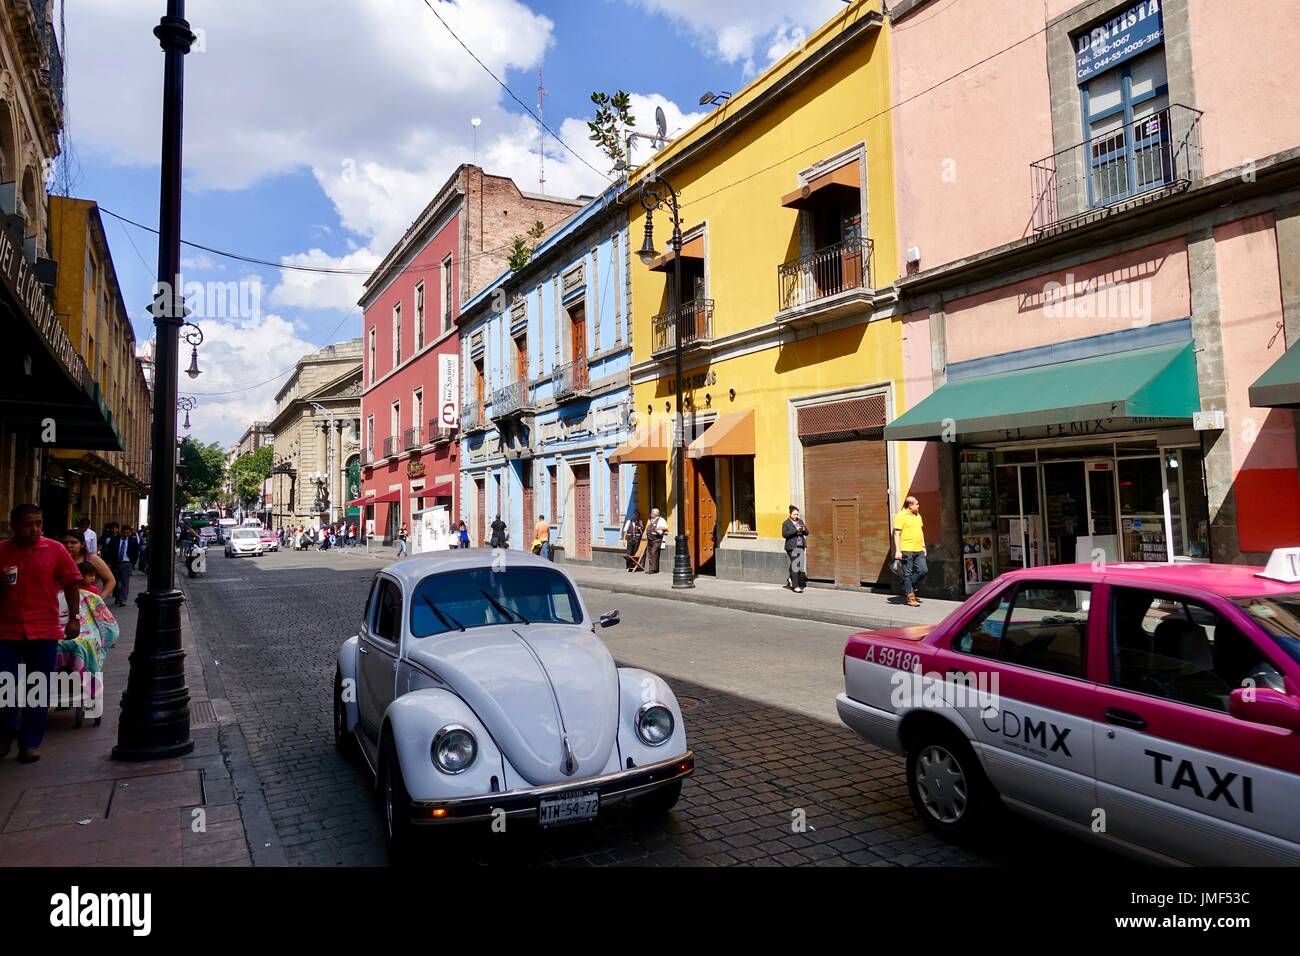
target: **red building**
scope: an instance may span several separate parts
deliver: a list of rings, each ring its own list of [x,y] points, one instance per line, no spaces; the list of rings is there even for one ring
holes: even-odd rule
[[[580,208],[581,202],[522,193],[509,177],[492,176],[469,164],[459,167],[367,281],[360,304],[363,309],[362,449],[361,494],[349,507],[361,507],[376,536],[390,543],[415,512],[440,505],[448,506],[455,520],[459,518],[457,442],[460,386],[458,319],[460,305],[508,269],[512,243],[541,220],[548,234]]]

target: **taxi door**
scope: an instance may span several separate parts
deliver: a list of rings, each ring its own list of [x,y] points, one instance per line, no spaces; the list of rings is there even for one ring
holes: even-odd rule
[[[1283,685],[1282,673],[1248,624],[1223,600],[1161,586],[1157,589],[1111,585],[1106,678],[1098,689],[1095,750],[1101,833],[1181,862],[1203,865],[1300,865],[1300,733],[1236,719],[1226,710],[1229,694],[1250,679],[1256,686]]]

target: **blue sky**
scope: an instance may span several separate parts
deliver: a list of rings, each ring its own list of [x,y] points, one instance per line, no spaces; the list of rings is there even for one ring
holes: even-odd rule
[[[379,260],[459,162],[473,159],[471,116],[481,117],[477,161],[490,171],[512,175],[524,190],[537,190],[536,125],[459,46],[420,0],[190,0],[187,13],[201,41],[187,61],[185,239],[271,261],[367,271]],[[841,6],[837,0],[793,4],[779,0],[628,0],[434,0],[438,11],[469,46],[530,106],[535,102],[536,66],[545,68],[547,124],[598,169],[606,165],[585,138],[591,91],[624,89],[633,94],[639,123],[652,126],[654,105],[664,105],[673,131],[691,123],[704,89],[736,89]],[[151,32],[165,6],[164,0],[81,0],[67,7],[67,170],[75,194],[144,224],[157,223],[159,126],[162,56]],[[188,390],[199,398],[192,434],[205,441],[233,442],[252,419],[271,416],[276,392],[299,356],[312,348],[360,335],[359,276],[328,279],[249,265],[185,249],[186,282],[242,283],[243,303],[225,310],[215,298],[197,316],[208,337],[200,356],[205,375]],[[104,217],[118,275],[141,342],[152,334],[148,313],[157,249],[155,236]],[[596,193],[605,181],[547,137],[548,193]]]

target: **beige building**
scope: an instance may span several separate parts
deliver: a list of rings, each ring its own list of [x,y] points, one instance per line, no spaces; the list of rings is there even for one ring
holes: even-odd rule
[[[276,414],[269,424],[274,450],[275,464],[271,480],[272,528],[315,527],[344,519],[353,488],[359,489],[360,427],[363,345],[360,339],[325,347],[302,358],[276,398]]]

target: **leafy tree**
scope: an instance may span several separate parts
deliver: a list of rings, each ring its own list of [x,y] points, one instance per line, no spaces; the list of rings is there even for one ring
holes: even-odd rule
[[[254,503],[260,498],[264,482],[270,477],[273,464],[273,446],[266,445],[255,452],[241,456],[230,466],[228,477],[235,500],[246,507]]]
[[[203,444],[187,436],[181,441],[180,450],[182,469],[178,478],[178,499],[192,507],[214,502],[219,498],[225,478],[225,453],[218,443]]]
[[[631,111],[629,94],[621,90],[613,94],[596,91],[590,97],[597,108],[594,120],[588,122],[591,139],[609,159],[615,169],[628,162],[626,147],[627,132],[637,125]]]
[[[515,236],[509,259],[509,264],[512,271],[517,271],[527,265],[546,230],[545,222],[537,220],[529,230],[526,236]]]

